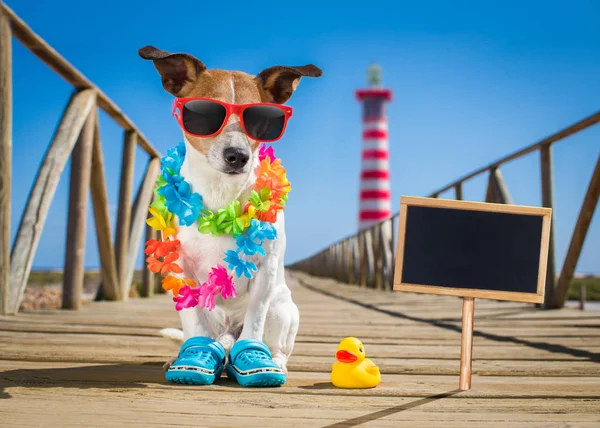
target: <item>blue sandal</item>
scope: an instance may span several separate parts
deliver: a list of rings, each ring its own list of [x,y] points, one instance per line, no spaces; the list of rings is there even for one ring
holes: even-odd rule
[[[183,384],[206,385],[212,384],[221,374],[224,366],[225,352],[221,344],[208,337],[199,336],[188,339],[182,346],[178,358],[170,367],[166,373],[166,381]]]
[[[246,339],[236,343],[230,351],[229,359],[230,363],[226,367],[227,374],[230,379],[235,379],[240,385],[245,386],[267,387],[284,385],[286,379],[286,375],[276,363],[272,361],[272,356],[268,347],[263,343],[259,341],[251,339]]]

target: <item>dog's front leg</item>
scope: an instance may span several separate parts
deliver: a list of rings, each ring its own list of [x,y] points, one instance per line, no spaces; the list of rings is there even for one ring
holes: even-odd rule
[[[267,253],[262,262],[255,276],[252,280],[250,284],[248,308],[244,319],[244,323],[242,331],[238,340],[249,339],[254,339],[259,341],[263,341],[263,337],[266,319],[270,303],[277,285],[278,266],[280,259],[279,254]]]

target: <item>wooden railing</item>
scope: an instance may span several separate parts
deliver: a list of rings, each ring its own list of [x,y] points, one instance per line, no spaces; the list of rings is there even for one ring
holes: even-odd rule
[[[362,286],[391,290],[393,285],[394,255],[394,225],[400,213],[396,214],[390,218],[358,233],[340,240],[316,254],[289,266],[315,275],[330,277],[345,282]],[[506,203],[511,204],[512,200],[503,179],[500,169],[502,165],[536,151],[540,153],[542,206],[554,208],[554,198],[552,148],[553,144],[600,122],[600,111],[540,141],[471,173],[433,192],[429,197],[439,197],[443,192],[454,189],[456,199],[463,200],[463,182],[488,172],[488,183],[485,198],[485,202]],[[600,193],[600,155],[599,155],[584,198],[560,275],[557,280],[555,264],[554,226],[551,231],[545,299],[544,307],[549,308],[564,306],[569,287],[573,279],[575,269]]]
[[[147,238],[155,236],[145,225],[154,182],[159,170],[159,154],[131,121],[108,97],[34,32],[7,6],[0,1],[0,314],[13,314],[17,312],[25,291],[33,260],[53,197],[60,177],[70,156],[72,160],[71,167],[62,307],[66,309],[79,309],[83,290],[85,235],[89,190],[91,194],[101,266],[102,295],[109,300],[123,300],[128,297],[134,272],[134,266],[144,228]],[[31,190],[12,249],[10,245],[11,177],[12,147],[12,83],[11,45],[13,36],[51,69],[73,86],[74,90],[42,162]],[[97,108],[102,108],[124,131],[124,135],[116,239],[113,247]],[[135,146],[139,146],[150,156],[143,180],[137,192],[132,207],[133,173]],[[153,275],[144,275],[142,293],[149,296],[153,289]]]

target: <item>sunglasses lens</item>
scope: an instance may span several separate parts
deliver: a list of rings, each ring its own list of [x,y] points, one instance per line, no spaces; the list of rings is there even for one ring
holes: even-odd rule
[[[243,119],[245,127],[249,135],[253,138],[260,141],[268,141],[278,139],[281,135],[283,131],[285,123],[285,114],[283,109],[273,106],[252,106],[245,109],[243,113]]]
[[[215,102],[206,100],[193,100],[185,103],[182,114],[184,127],[187,132],[198,135],[210,135],[216,133],[222,126],[226,116],[226,110],[224,106]]]

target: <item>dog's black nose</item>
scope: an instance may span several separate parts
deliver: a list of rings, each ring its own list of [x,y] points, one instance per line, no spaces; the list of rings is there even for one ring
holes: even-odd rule
[[[235,170],[241,169],[245,166],[249,159],[249,155],[243,150],[238,148],[234,148],[230,147],[225,149],[223,153],[224,158],[227,164]]]

